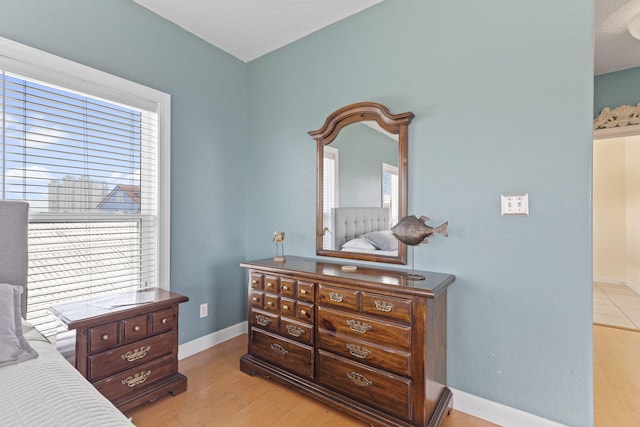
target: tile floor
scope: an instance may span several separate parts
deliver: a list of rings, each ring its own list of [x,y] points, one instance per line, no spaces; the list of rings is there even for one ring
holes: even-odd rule
[[[626,329],[640,331],[640,295],[625,285],[621,284],[612,284],[593,282],[593,323],[597,325],[611,326]]]

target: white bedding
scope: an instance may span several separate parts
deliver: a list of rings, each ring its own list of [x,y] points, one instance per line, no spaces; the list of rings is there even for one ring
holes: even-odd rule
[[[34,349],[39,353],[39,357],[13,365],[0,367],[0,426],[10,426],[84,427],[91,426],[133,426],[126,417],[105,398],[59,353],[55,347],[29,325],[24,323],[24,335]]]

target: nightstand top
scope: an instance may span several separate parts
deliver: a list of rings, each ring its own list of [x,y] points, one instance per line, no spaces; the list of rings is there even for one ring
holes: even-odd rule
[[[51,313],[66,325],[69,330],[120,319],[124,316],[133,316],[155,310],[164,307],[189,301],[188,297],[159,288],[149,288],[136,291],[130,291],[77,302],[50,307]]]

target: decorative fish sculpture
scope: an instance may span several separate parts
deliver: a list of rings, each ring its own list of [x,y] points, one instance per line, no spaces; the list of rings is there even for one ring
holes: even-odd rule
[[[428,243],[428,238],[436,234],[440,234],[446,237],[448,237],[447,231],[448,221],[434,228],[425,223],[430,219],[424,215],[418,218],[414,215],[403,217],[396,225],[394,225],[391,229],[392,234],[401,242],[412,246],[424,243]]]

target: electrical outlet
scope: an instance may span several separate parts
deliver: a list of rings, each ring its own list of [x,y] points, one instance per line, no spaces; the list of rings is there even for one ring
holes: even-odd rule
[[[203,318],[208,316],[208,303],[204,303],[200,305],[200,318]]]
[[[525,215],[529,215],[529,206],[528,193],[523,194],[519,194],[501,195],[501,216],[510,215],[516,215],[520,216]]]

